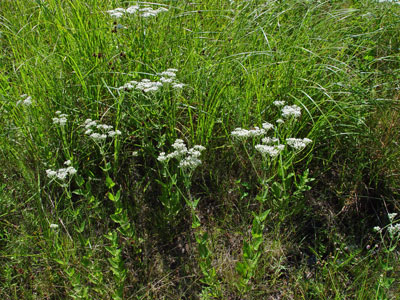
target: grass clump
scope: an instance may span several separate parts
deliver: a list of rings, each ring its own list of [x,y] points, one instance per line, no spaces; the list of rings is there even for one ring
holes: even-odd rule
[[[203,1],[199,3],[164,1],[153,3],[118,1],[5,1],[0,2],[0,161],[3,168],[0,179],[0,296],[5,299],[256,299],[395,299],[399,292],[398,244],[399,146],[398,82],[399,58],[399,6],[388,1]]]

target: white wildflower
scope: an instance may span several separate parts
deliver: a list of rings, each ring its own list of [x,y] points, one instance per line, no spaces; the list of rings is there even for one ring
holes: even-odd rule
[[[288,145],[292,147],[296,150],[300,150],[304,148],[310,143],[313,141],[307,138],[303,139],[295,138],[287,138],[286,141]]]
[[[277,143],[279,141],[278,138],[272,137],[274,138],[268,137],[266,137],[262,139],[262,143],[267,145]]]
[[[178,138],[172,145],[175,151],[167,155],[163,152],[161,152],[157,159],[161,162],[163,162],[173,158],[179,159],[179,163],[178,167],[185,170],[190,169],[188,170],[193,170],[202,163],[199,157],[201,156],[201,152],[205,150],[206,148],[200,145],[196,145],[188,150],[183,140]]]
[[[22,101],[22,104],[25,106],[30,106],[32,103],[32,98],[31,96],[27,96],[26,94],[24,95],[22,95],[21,98],[27,97]]]
[[[72,160],[68,160],[64,162],[64,165],[69,166],[70,166],[72,162],[70,161]]]
[[[181,89],[184,85],[176,80],[176,75],[175,73],[179,70],[170,68],[163,72],[156,74],[162,77],[160,77],[159,81],[152,81],[149,79],[143,79],[139,82],[135,81],[131,81],[116,89],[121,90],[125,90],[136,89],[145,92],[145,93],[158,91],[161,87],[168,84],[172,84],[172,88],[177,89]]]
[[[66,169],[66,171],[69,175],[73,175],[77,173],[77,171],[74,167],[70,166]]]
[[[201,160],[196,157],[189,156],[184,158],[180,161],[180,162],[178,167],[184,169],[189,169],[193,170],[198,166],[201,164]]]
[[[277,100],[278,101],[274,101],[273,104],[278,107],[285,105],[286,102],[285,101],[281,101]]]
[[[192,148],[194,149],[201,152],[202,151],[206,150],[206,148],[204,146],[200,145],[196,145]]]
[[[153,86],[145,89],[143,89],[143,92],[147,93],[150,92],[155,92],[159,90],[159,87],[157,86]]]
[[[113,10],[108,10],[107,13],[112,17],[119,18],[123,16],[126,11],[124,8],[117,8]]]
[[[381,230],[382,229],[378,226],[374,226],[376,227],[373,227],[373,230],[376,232],[380,232]]]
[[[265,129],[267,131],[272,128],[273,128],[273,125],[267,122],[266,122],[262,124],[263,129]]]
[[[133,81],[131,81],[118,88],[118,90],[127,90],[134,89],[138,83],[139,82]]]
[[[146,92],[154,92],[158,90],[162,85],[162,83],[160,82],[153,82],[147,79],[144,79],[136,85],[136,89]]]
[[[55,171],[50,169],[46,170],[46,175],[51,179],[57,178],[58,179],[62,181],[65,180],[68,175],[72,175],[71,176],[77,173],[77,171],[74,167],[70,166],[66,168],[61,168]]]
[[[158,157],[157,160],[161,162],[163,162],[167,160],[167,158],[165,154],[165,152],[161,152]]]
[[[165,8],[162,8],[154,9],[148,6],[140,7],[137,5],[133,5],[135,6],[131,6],[126,9],[122,8],[117,8],[112,10],[108,10],[107,12],[111,17],[120,18],[125,14],[136,14],[143,17],[148,17],[155,16],[160,13],[164,12],[169,10]]]
[[[91,135],[89,134],[93,133],[93,130],[91,129],[89,129],[85,131],[86,136],[87,135]]]
[[[85,129],[89,129],[89,128],[97,126],[97,121],[91,121],[87,123],[86,122]]]
[[[46,171],[47,177],[49,177],[51,179],[55,177],[56,177],[57,173],[57,172],[50,169],[47,169]]]
[[[274,145],[276,146],[262,145],[260,144],[255,146],[255,149],[261,153],[264,156],[268,155],[273,158],[277,156],[280,152],[284,150],[284,145]]]
[[[97,125],[97,129],[99,129],[105,131],[109,131],[113,129],[113,126],[104,124],[99,124]]]
[[[400,234],[400,223],[395,224],[397,225],[393,225],[391,224],[387,229],[389,234],[392,239],[396,237]]]
[[[265,129],[261,129],[257,127],[253,128],[255,129],[245,130],[247,129],[237,128],[233,131],[231,133],[232,136],[237,139],[242,139],[250,137],[254,137],[263,135],[267,132],[266,131]]]
[[[126,9],[126,13],[133,14],[134,14],[139,10],[139,6],[137,5],[133,5],[135,6],[131,6]]]
[[[57,173],[56,177],[61,180],[63,180],[61,181],[65,180],[68,175],[67,169],[65,168],[61,168],[63,169],[59,169],[57,172]]]
[[[121,131],[117,130],[116,131],[112,130],[108,132],[109,137],[113,137],[117,135],[121,135]]]
[[[182,83],[173,83],[172,86],[174,89],[182,89],[185,85]]]
[[[59,117],[56,117],[52,118],[53,124],[59,124],[60,126],[64,126],[67,122],[67,116],[66,114],[62,114],[61,111],[56,111],[56,115]]]
[[[187,150],[187,148],[183,140],[181,139],[176,139],[174,143],[173,142],[172,147],[177,151],[186,152]]]
[[[276,123],[281,124],[283,124],[285,121],[282,119],[278,119],[277,118]]]
[[[172,80],[174,79],[170,78],[161,77],[160,80],[162,83],[171,83],[174,81]]]
[[[164,77],[174,77],[172,78],[176,77],[176,76],[175,72],[170,71],[166,70],[168,71],[165,71],[159,74],[160,75]]]
[[[388,217],[390,221],[391,223],[397,215],[397,213],[390,213],[389,212]]]
[[[301,113],[301,111],[300,107],[296,105],[291,105],[293,106],[284,106],[282,110],[282,115],[284,118],[288,118],[292,116],[295,118],[296,118],[300,117]]]
[[[90,137],[95,140],[100,140],[101,139],[101,135],[98,133],[94,133],[90,134]]]
[[[50,227],[52,229],[58,229],[59,225],[55,224],[50,224],[49,228]]]

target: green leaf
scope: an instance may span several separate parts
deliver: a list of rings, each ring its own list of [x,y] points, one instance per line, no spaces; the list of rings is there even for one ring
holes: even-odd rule
[[[54,259],[56,262],[63,266],[67,265],[68,264],[64,261],[60,259]]]
[[[260,245],[261,245],[263,241],[263,237],[262,236],[260,237],[253,238],[252,242],[252,246],[255,251],[257,251],[258,250]]]
[[[193,214],[192,221],[192,227],[193,229],[197,228],[201,225],[199,217],[195,214]]]
[[[253,256],[253,252],[251,248],[249,243],[245,241],[243,247],[243,257],[247,259],[251,259]]]
[[[242,262],[238,262],[236,265],[236,269],[239,274],[241,277],[245,277],[247,273],[247,264],[246,264]]]
[[[274,182],[271,187],[272,192],[273,196],[277,199],[280,199],[282,195],[283,188],[281,184],[278,182]]]
[[[115,201],[115,196],[112,194],[114,193],[108,192],[108,197],[111,201],[115,202],[116,200]]]
[[[75,229],[78,233],[82,233],[84,231],[85,225],[85,221],[83,221],[79,227],[75,227]]]
[[[270,209],[269,209],[265,211],[260,215],[260,221],[264,222],[266,218],[270,212]]]
[[[81,187],[83,186],[85,182],[82,176],[78,175],[75,175],[75,180],[78,186]]]
[[[119,201],[121,194],[121,190],[118,190],[115,196],[115,200],[116,202]]]
[[[209,252],[207,246],[204,244],[199,244],[198,247],[201,258],[207,258],[209,256]]]
[[[108,176],[106,178],[106,184],[107,188],[111,189],[111,188],[115,186],[115,184],[112,179]]]
[[[84,196],[86,194],[82,189],[78,189],[73,191],[72,192],[72,193],[77,195]]]

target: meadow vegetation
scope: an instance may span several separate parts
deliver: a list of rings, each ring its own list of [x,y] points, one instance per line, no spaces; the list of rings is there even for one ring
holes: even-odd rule
[[[400,299],[400,266],[399,261],[400,217],[400,118],[400,6],[390,1],[344,0],[230,1],[226,0],[137,2],[117,0],[1,0],[0,5],[0,226],[0,299]]]

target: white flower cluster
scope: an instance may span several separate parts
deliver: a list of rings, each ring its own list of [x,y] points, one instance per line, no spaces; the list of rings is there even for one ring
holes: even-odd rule
[[[171,84],[173,89],[181,89],[185,85],[176,80],[176,75],[177,69],[167,69],[167,70],[157,75],[161,76],[159,81],[152,81],[148,79],[143,79],[139,82],[133,80],[118,88],[120,90],[125,90],[136,89],[145,92],[145,93],[150,92],[155,92],[159,90],[163,86],[167,84]]]
[[[274,137],[266,137],[261,140],[263,144],[259,144],[255,146],[255,149],[260,152],[263,156],[267,156],[268,155],[273,158],[279,155],[279,153],[283,151],[285,147],[284,145],[280,144],[279,143],[279,139]],[[277,143],[279,144],[275,145],[273,145]]]
[[[262,143],[266,144],[267,145],[273,144],[279,142],[279,139],[274,137],[270,138],[272,137],[266,137],[262,139]]]
[[[240,128],[237,128],[233,131],[231,133],[232,136],[237,139],[243,139],[251,137],[255,137],[264,135],[269,129],[273,128],[273,125],[267,122],[266,122],[262,124],[262,128],[257,127],[257,126],[253,129],[248,130]]]
[[[397,213],[388,213],[388,217],[390,222],[391,223],[387,229],[389,234],[392,239],[400,235],[400,223],[393,225],[393,222],[395,218],[397,215]]]
[[[389,2],[390,3],[396,4],[400,4],[399,0],[378,0],[379,3]]]
[[[312,142],[312,140],[307,138],[302,139],[296,138],[287,138],[286,141],[288,145],[292,147],[296,150],[301,150],[305,148],[308,144]]]
[[[21,104],[21,103],[25,106],[30,106],[32,103],[32,97],[27,95],[28,94],[24,94],[19,97],[24,98],[23,100],[19,100],[17,103],[17,105]]]
[[[277,156],[280,152],[284,150],[285,146],[281,144],[277,145],[271,145],[273,146],[267,145],[265,145],[259,144],[255,146],[255,149],[261,153],[264,156],[268,155],[273,158]]]
[[[125,14],[129,14],[131,15],[136,14],[142,17],[148,17],[157,16],[159,13],[168,11],[168,9],[161,7],[157,9],[153,9],[152,7],[146,5],[146,6],[141,7],[137,5],[133,5],[135,6],[131,6],[126,9],[122,8],[117,8],[112,10],[108,10],[107,12],[111,17],[120,18]]]
[[[99,124],[97,120],[87,119],[86,119],[84,123],[84,126],[86,130],[85,133],[87,135],[96,141],[103,141],[108,137],[114,138],[116,135],[121,135],[121,131],[117,130],[113,130],[113,126],[104,124]]]
[[[397,215],[397,213],[388,213],[388,217],[391,223],[392,222],[393,222],[394,219]]]
[[[274,105],[278,107],[285,105],[285,101],[281,101],[277,100],[273,102]]]
[[[390,222],[390,224],[387,228],[390,238],[395,238],[400,237],[400,223],[393,225],[393,222],[395,218],[397,215],[397,213],[388,213],[388,217]],[[378,226],[376,226],[372,229],[376,232],[381,232],[382,230],[382,228]]]
[[[62,181],[66,179],[69,174],[71,176],[77,173],[77,170],[73,167],[69,165],[71,165],[71,161],[69,160],[64,163],[67,167],[68,168],[63,168],[53,171],[55,170],[47,169],[46,171],[47,177],[49,177],[51,179],[58,178],[56,179],[62,180]]]
[[[300,117],[301,113],[301,109],[299,106],[295,105],[289,106],[287,105],[282,108],[282,115],[284,118],[288,118],[292,116],[295,118],[296,118]]]
[[[67,116],[69,115],[65,114],[62,114],[61,111],[56,111],[56,113],[54,113],[58,116],[53,118],[52,117],[53,124],[60,124],[58,125],[63,126],[65,125],[67,121]]]
[[[175,158],[179,160],[179,168],[186,169],[194,170],[194,169],[201,164],[201,160],[199,158],[201,154],[206,148],[200,145],[195,145],[192,149],[187,149],[187,148],[183,140],[177,139],[172,146],[175,150],[175,151],[167,155],[162,151],[157,159],[161,162],[167,162],[170,158]]]
[[[399,235],[400,235],[400,223],[398,223],[394,225],[390,224],[388,228],[387,229],[389,234],[392,239],[395,238]]]
[[[373,227],[373,230],[376,232],[380,232],[381,230],[382,229],[378,226],[374,226],[376,227]]]
[[[56,230],[54,229],[58,229],[59,225],[55,224],[50,224],[50,228]]]

